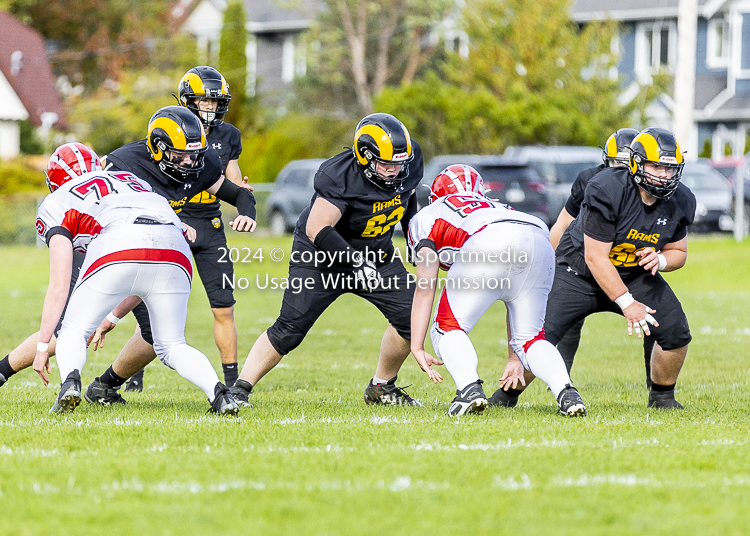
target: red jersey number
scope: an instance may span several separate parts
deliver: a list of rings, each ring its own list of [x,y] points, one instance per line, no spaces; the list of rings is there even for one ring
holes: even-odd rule
[[[103,197],[112,193],[112,188],[109,182],[104,177],[95,177],[77,186],[71,190],[72,193],[82,199],[84,199],[91,194],[95,194],[98,201]]]
[[[493,206],[490,202],[480,199],[474,196],[452,195],[446,198],[446,203],[463,217],[467,216],[476,210],[483,208],[492,208]]]

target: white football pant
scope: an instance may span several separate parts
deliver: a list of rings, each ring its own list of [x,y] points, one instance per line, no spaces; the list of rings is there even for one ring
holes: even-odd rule
[[[532,225],[504,222],[492,224],[468,239],[455,257],[455,261],[447,273],[444,287],[441,293],[431,329],[431,340],[437,356],[442,360],[460,390],[479,379],[477,371],[478,359],[475,349],[467,335],[494,302],[503,300],[508,310],[512,347],[525,367],[548,385],[556,398],[570,379],[561,356],[555,347],[544,339],[543,327],[548,295],[553,284],[555,256],[546,231]]]
[[[108,313],[129,296],[136,295],[142,298],[148,309],[152,327],[155,352],[161,361],[204,391],[210,401],[214,401],[214,389],[219,379],[208,359],[203,353],[186,344],[184,332],[192,277],[191,252],[181,230],[173,225],[150,225],[134,224],[108,227],[90,243],[76,287],[71,296],[57,341],[57,361],[62,381],[75,369],[81,371],[86,362],[86,341]]]

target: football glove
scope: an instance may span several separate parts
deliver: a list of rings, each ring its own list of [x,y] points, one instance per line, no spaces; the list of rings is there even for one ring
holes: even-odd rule
[[[355,270],[354,274],[355,278],[355,284],[361,283],[362,287],[369,292],[371,292],[379,287],[382,281],[382,276],[380,275],[374,262],[366,259],[361,266]]]

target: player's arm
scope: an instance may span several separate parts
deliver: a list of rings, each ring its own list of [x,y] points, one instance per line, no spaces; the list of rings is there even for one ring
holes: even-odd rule
[[[416,271],[415,292],[412,304],[411,319],[411,350],[420,367],[434,383],[442,382],[442,377],[438,372],[431,368],[433,364],[442,365],[440,361],[436,359],[425,351],[424,344],[430,321],[430,317],[433,305],[439,270],[439,262],[437,252],[429,246],[423,246],[416,251]]]
[[[141,297],[133,295],[126,298],[117,306],[103,319],[95,332],[87,339],[87,347],[94,343],[94,352],[99,348],[104,346],[106,335],[109,331],[113,330],[118,322],[138,305],[141,301]]]
[[[252,192],[254,188],[248,184],[248,177],[242,175],[237,159],[228,161],[227,167],[225,173],[225,177],[231,181],[238,186],[248,189]]]
[[[250,232],[254,231],[256,227],[256,202],[252,193],[249,189],[238,186],[229,180],[225,180],[224,176],[221,176],[218,181],[206,190],[220,200],[230,204],[236,207],[239,215],[229,224],[235,231],[244,232],[242,231]]]
[[[555,223],[550,230],[550,240],[554,249],[556,249],[563,234],[566,229],[575,219],[564,207],[560,213]]]
[[[630,335],[635,327],[637,337],[641,339],[641,328],[647,336],[651,334],[648,326],[648,321],[657,327],[659,325],[650,315],[656,311],[635,300],[630,294],[627,287],[622,280],[615,266],[610,262],[609,255],[614,242],[603,242],[584,234],[585,261],[596,281],[609,298],[620,306],[624,315],[628,322],[628,332]]]
[[[658,271],[666,272],[673,271],[681,268],[685,265],[687,258],[687,235],[680,240],[665,245],[661,252],[657,252],[652,248],[647,248],[634,252],[641,259],[638,264],[653,275]]]
[[[40,375],[44,384],[48,386],[49,380],[46,374],[50,373],[48,346],[64,309],[69,291],[72,272],[73,254],[73,246],[70,237],[65,234],[53,234],[49,240],[50,264],[50,273],[49,284],[44,301],[38,346],[33,365],[34,370]]]

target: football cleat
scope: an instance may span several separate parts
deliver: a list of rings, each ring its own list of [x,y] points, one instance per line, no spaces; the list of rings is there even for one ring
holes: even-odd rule
[[[103,406],[111,406],[117,404],[126,405],[126,401],[118,392],[118,390],[107,384],[101,382],[98,376],[87,388],[84,394],[84,397],[87,402],[94,404],[99,404]]]
[[[573,417],[585,416],[587,412],[585,405],[578,391],[568,383],[558,396],[558,400],[559,410],[562,415]]]
[[[500,406],[505,407],[514,407],[517,405],[519,397],[510,395],[505,391],[501,388],[496,390],[493,394],[488,400],[488,407],[496,407]]]
[[[233,386],[229,388],[229,390],[238,406],[251,408],[254,406],[248,401],[252,390],[252,385],[244,380],[238,379]]]
[[[0,387],[1,387],[7,382],[7,378],[2,374],[0,374]]]
[[[81,387],[80,374],[78,370],[74,369],[67,377],[65,381],[61,385],[61,389],[58,397],[49,412],[56,414],[70,412],[74,411],[81,401]]]
[[[365,389],[364,396],[365,402],[369,405],[402,405],[423,407],[423,404],[409,396],[404,389],[395,385],[397,376],[383,384],[374,385],[371,379]]]
[[[462,390],[456,390],[456,396],[453,400],[448,410],[448,414],[452,416],[458,416],[470,413],[482,413],[488,406],[488,401],[481,386],[483,380],[478,380],[470,384]]]
[[[239,408],[234,398],[227,387],[220,382],[215,385],[215,397],[214,401],[210,403],[209,413],[214,413],[220,415],[225,415],[236,416],[239,412]]]
[[[674,390],[669,391],[649,391],[648,408],[677,410],[682,410],[685,408],[674,398]]]
[[[125,392],[142,392],[144,387],[144,370],[146,369],[141,369],[130,378],[125,385]]]

